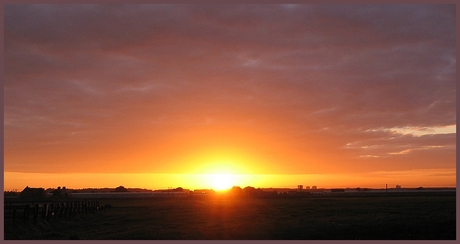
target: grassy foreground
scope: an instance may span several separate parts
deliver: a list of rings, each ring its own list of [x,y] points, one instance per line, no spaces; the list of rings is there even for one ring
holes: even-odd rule
[[[446,194],[381,196],[284,198],[269,198],[265,199],[249,198],[214,197],[172,198],[116,199],[101,200],[102,203],[109,203],[114,207],[104,212],[76,216],[72,219],[61,219],[47,222],[43,221],[35,225],[31,224],[18,223],[14,226],[5,220],[5,239],[75,239],[98,240],[153,240],[157,239],[170,240],[186,240],[197,239],[230,240],[270,239],[283,240],[293,239],[314,240],[353,240],[357,239],[368,240],[454,240],[456,236],[456,206],[455,193]]]

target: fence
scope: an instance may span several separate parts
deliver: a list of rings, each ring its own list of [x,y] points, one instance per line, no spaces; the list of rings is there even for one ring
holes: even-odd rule
[[[12,219],[12,223],[15,224],[18,219],[22,219],[26,224],[32,220],[35,225],[39,220],[45,221],[49,221],[53,219],[60,218],[66,218],[71,219],[74,215],[78,214],[87,213],[94,213],[97,211],[105,210],[105,206],[99,206],[99,201],[68,201],[64,202],[39,203],[29,204],[5,204],[4,209],[4,213],[5,223],[7,219]]]

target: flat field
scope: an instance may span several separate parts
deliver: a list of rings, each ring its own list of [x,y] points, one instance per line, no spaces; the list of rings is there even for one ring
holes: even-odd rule
[[[195,239],[210,240],[290,240],[294,239],[311,240],[456,240],[456,196],[454,191],[449,193],[379,195],[341,196],[314,196],[299,198],[241,198],[226,196],[210,197],[158,198],[123,199],[100,199],[101,204],[110,203],[113,208],[94,213],[77,215],[70,219],[58,219],[50,221],[40,221],[35,224],[18,222],[14,225],[5,220],[5,239],[69,239],[102,240],[191,240]]]

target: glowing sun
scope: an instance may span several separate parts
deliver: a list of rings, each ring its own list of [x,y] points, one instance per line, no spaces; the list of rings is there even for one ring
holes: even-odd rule
[[[222,173],[218,173],[214,174],[210,174],[209,177],[209,182],[212,188],[217,191],[225,190],[229,189],[233,186],[234,186],[235,181],[233,176],[232,174]]]

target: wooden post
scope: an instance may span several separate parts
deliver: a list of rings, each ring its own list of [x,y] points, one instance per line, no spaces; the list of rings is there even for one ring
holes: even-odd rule
[[[15,207],[12,209],[13,213],[13,224],[15,224],[16,220],[16,207]]]
[[[27,222],[29,218],[30,209],[30,205],[28,204],[27,203],[24,207],[24,214],[23,219],[24,217],[24,222]]]
[[[76,202],[70,202],[70,207],[71,205],[70,210],[69,216],[70,214],[71,216],[74,215],[75,203]]]
[[[61,210],[60,206],[60,203],[56,203],[55,206],[55,208],[54,217],[58,217],[59,216],[60,208]]]
[[[54,219],[58,217],[57,216],[59,208],[59,203],[56,202],[54,205],[53,212],[53,217]]]
[[[38,220],[38,214],[39,204],[35,204],[34,206],[33,215],[33,223],[36,224]]]
[[[64,202],[63,205],[64,206],[63,215],[64,217],[68,217],[67,216],[69,209],[69,203],[68,202]]]
[[[63,209],[62,216],[67,217],[66,215],[67,215],[68,208],[68,204],[65,202],[63,202],[62,205],[63,205]]]
[[[49,215],[50,209],[49,211],[50,204],[46,204],[45,213],[46,220],[49,221]]]
[[[43,204],[42,215],[42,220],[44,220],[46,216],[47,208],[48,204],[44,203],[46,204]]]
[[[73,206],[73,202],[68,202],[69,206],[69,210],[68,213],[70,219],[72,216]]]
[[[48,205],[47,204],[46,218],[48,222],[50,218],[50,217],[52,214],[52,210],[54,206],[54,204],[52,203]]]
[[[59,217],[62,217],[64,212],[65,207],[64,209],[64,203],[60,202],[62,203],[59,203],[59,209],[60,207],[59,212]]]
[[[66,205],[63,201],[61,204],[61,216],[60,214],[61,218],[63,216],[65,216]]]
[[[58,213],[59,209],[59,204],[57,201],[54,205],[54,209],[53,214],[54,212],[53,217],[56,218],[57,218]]]

